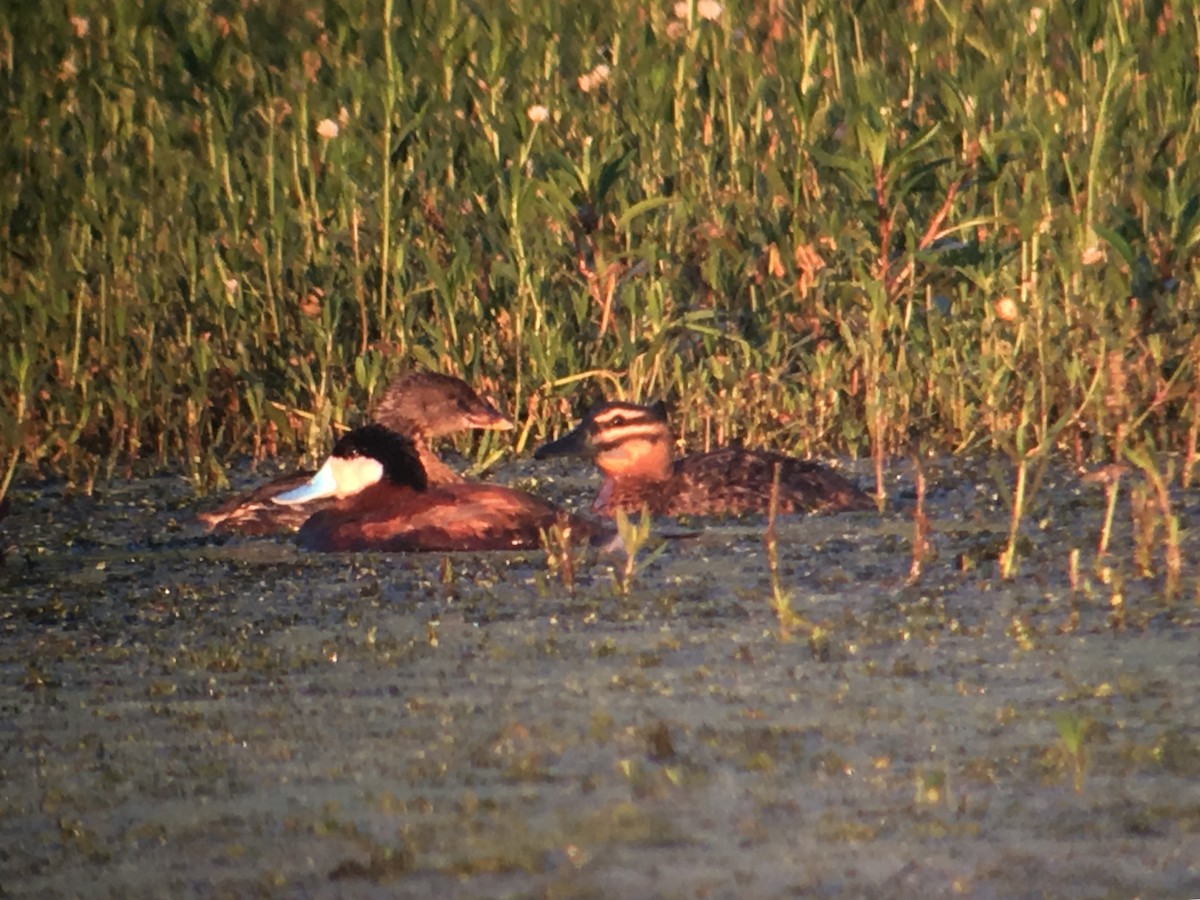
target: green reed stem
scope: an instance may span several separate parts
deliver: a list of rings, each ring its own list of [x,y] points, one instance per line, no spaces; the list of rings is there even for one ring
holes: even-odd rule
[[[392,42],[392,23],[394,0],[384,0],[382,28],[383,50],[385,65],[385,89],[383,95],[383,131],[380,162],[381,170],[381,190],[379,199],[381,210],[379,251],[380,265],[379,308],[379,326],[382,330],[389,321],[388,310],[389,282],[390,278],[392,165],[391,158],[392,130],[394,126],[395,100],[399,87],[396,78],[395,59]]]

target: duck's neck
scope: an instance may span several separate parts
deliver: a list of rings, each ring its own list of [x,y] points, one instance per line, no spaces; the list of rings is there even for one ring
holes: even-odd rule
[[[665,481],[673,475],[674,465],[670,435],[664,430],[649,435],[633,437],[616,443],[596,455],[596,464],[606,478],[615,481]]]
[[[429,485],[451,484],[464,482],[462,476],[441,460],[432,450],[423,436],[417,434],[412,439],[426,474]]]

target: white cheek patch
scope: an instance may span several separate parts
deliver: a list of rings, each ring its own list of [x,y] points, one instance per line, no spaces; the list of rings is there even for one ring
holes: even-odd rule
[[[338,487],[333,468],[333,458],[327,460],[314,476],[306,483],[292,490],[279,494],[272,498],[275,503],[286,505],[296,505],[334,495],[337,491]]]
[[[356,494],[381,480],[384,472],[383,464],[369,457],[356,457],[352,459],[330,457],[309,481],[299,487],[275,496],[272,501],[284,505],[295,505],[332,496],[340,499]]]
[[[331,459],[330,463],[336,463],[334,474],[337,487],[336,494],[339,498],[353,495],[377,483],[383,478],[384,468],[380,462],[370,457],[357,457],[349,460],[339,460]]]

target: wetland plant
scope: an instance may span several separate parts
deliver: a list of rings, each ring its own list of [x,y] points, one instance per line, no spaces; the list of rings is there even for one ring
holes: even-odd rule
[[[1163,592],[1168,601],[1173,601],[1181,590],[1182,556],[1179,518],[1172,509],[1168,485],[1173,476],[1169,462],[1167,473],[1160,471],[1154,455],[1142,448],[1126,448],[1126,457],[1142,472],[1149,489],[1135,488],[1132,498],[1134,521],[1135,561],[1143,575],[1153,575],[1154,546],[1158,543],[1158,534],[1161,529],[1164,573]]]
[[[918,580],[924,563],[931,553],[932,547],[929,537],[932,528],[925,512],[927,481],[919,456],[914,456],[916,501],[913,512],[913,524],[912,555],[908,580],[911,585]]]
[[[777,619],[780,639],[784,641],[790,640],[793,630],[798,626],[803,624],[803,620],[792,608],[792,598],[790,592],[783,587],[779,564],[777,522],[779,491],[780,467],[777,463],[774,467],[772,485],[768,509],[767,525],[764,531],[763,539],[771,588],[769,603]]]
[[[1126,599],[1125,580],[1122,574],[1115,567],[1103,566],[1099,572],[1100,580],[1109,587],[1109,605],[1110,611],[1107,620],[1108,627],[1115,630],[1123,629],[1126,623]]]
[[[572,526],[569,518],[563,517],[561,521],[542,531],[540,535],[544,550],[547,570],[551,577],[556,575],[562,585],[570,594],[574,594],[578,564],[584,552],[584,547],[579,541],[574,539]]]
[[[1084,476],[1084,480],[1103,484],[1105,496],[1105,511],[1097,546],[1097,565],[1102,565],[1108,553],[1111,541],[1117,500],[1119,495],[1121,479],[1127,470],[1126,466],[1118,464],[1110,464]]]
[[[614,580],[617,591],[623,597],[629,597],[635,577],[657,558],[665,549],[665,543],[652,551],[644,559],[639,559],[646,547],[652,534],[652,518],[645,506],[636,520],[618,508],[615,517],[618,537],[624,557],[624,564],[614,570]]]
[[[1089,755],[1087,747],[1087,739],[1093,723],[1087,718],[1073,713],[1058,713],[1053,720],[1059,736],[1058,747],[1062,762],[1071,778],[1075,793],[1082,793],[1089,762]]]

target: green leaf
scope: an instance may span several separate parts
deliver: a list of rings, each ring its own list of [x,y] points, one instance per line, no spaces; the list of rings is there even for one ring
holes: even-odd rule
[[[1114,248],[1128,265],[1134,265],[1136,258],[1136,253],[1129,243],[1114,230],[1101,225],[1094,225],[1093,229],[1097,235]]]
[[[644,214],[671,204],[675,201],[675,197],[665,197],[661,196],[648,198],[632,205],[623,212],[616,222],[616,229],[623,232],[633,220]]]

